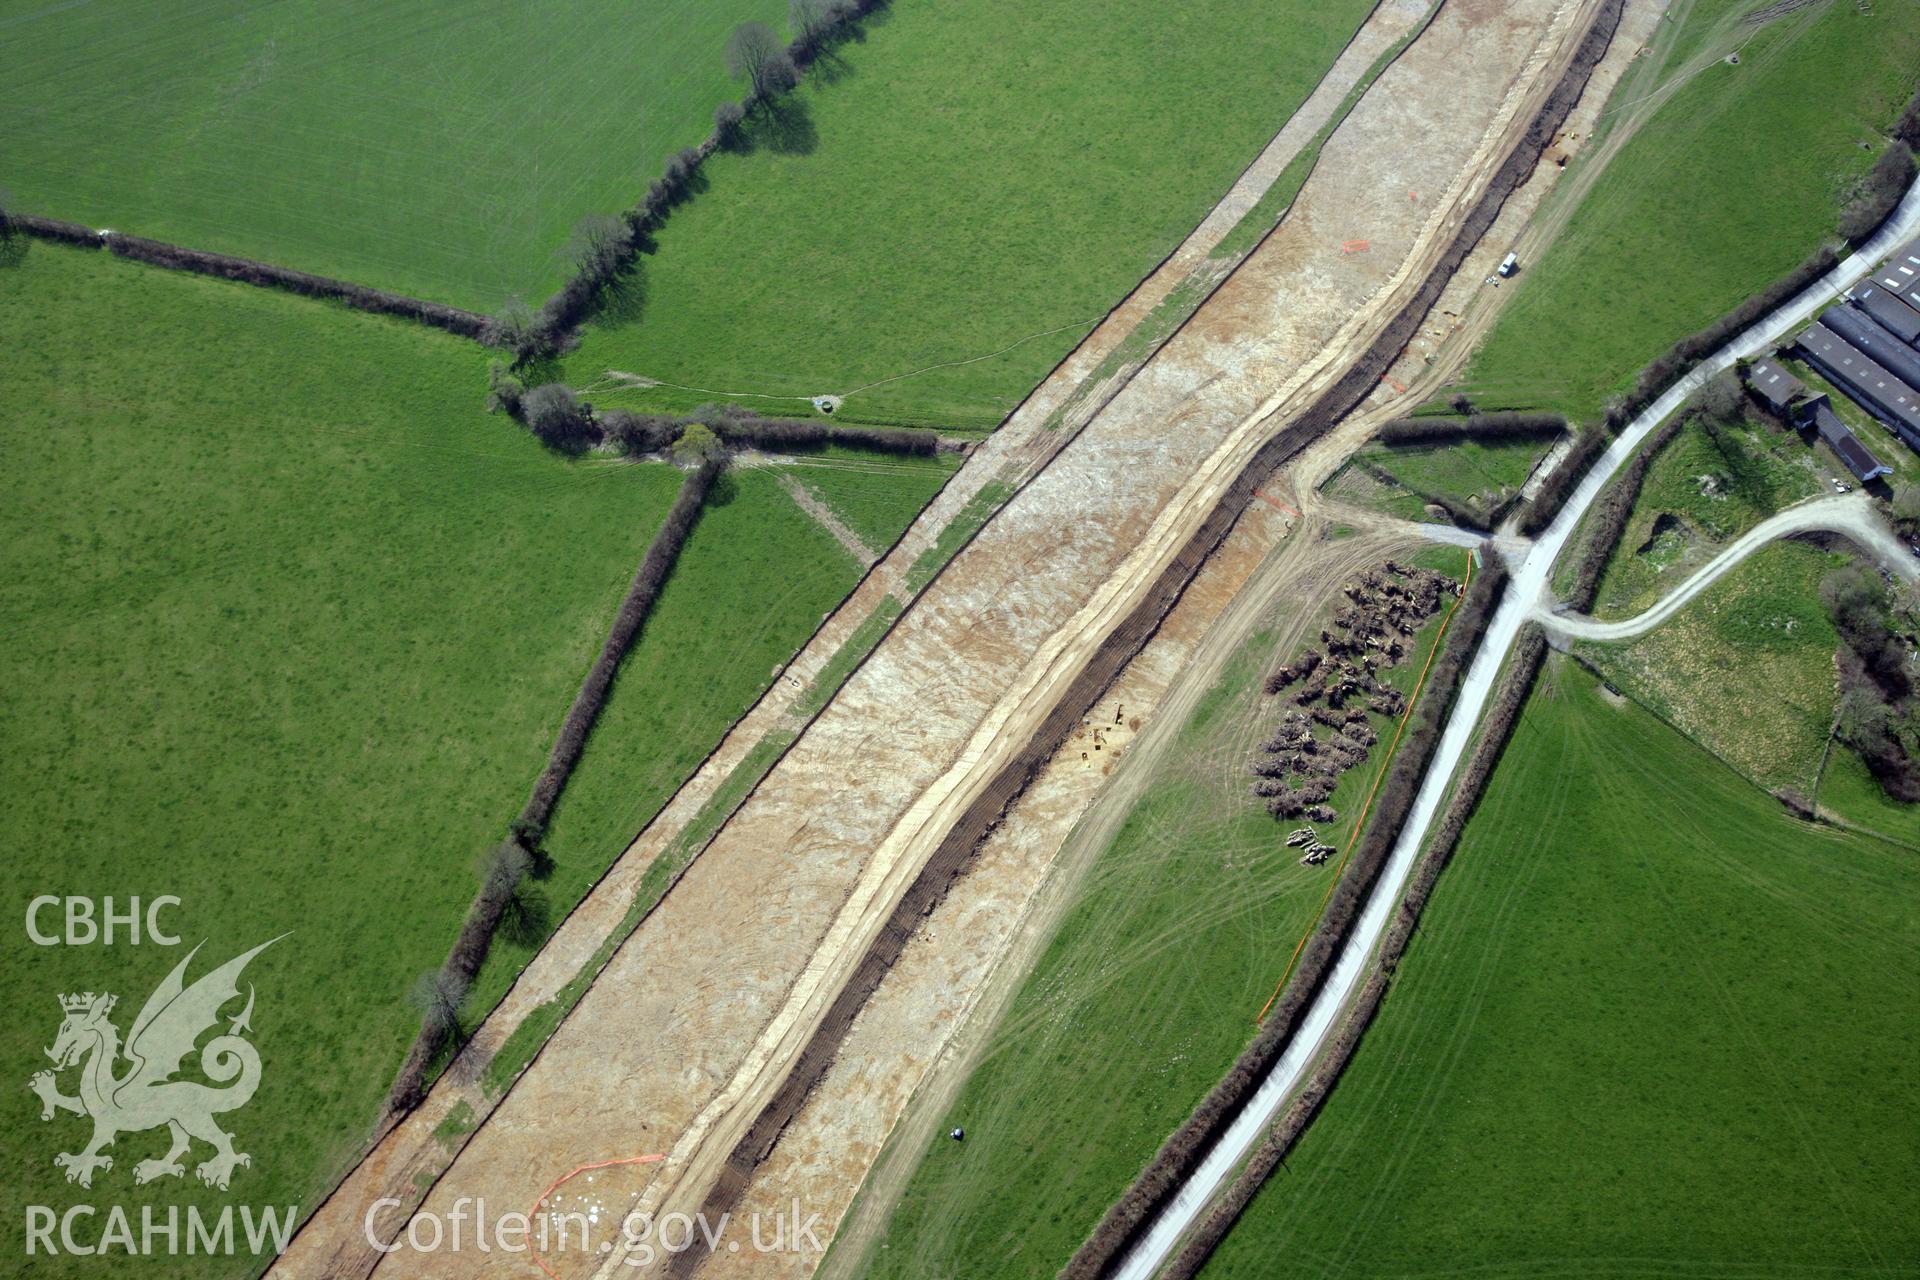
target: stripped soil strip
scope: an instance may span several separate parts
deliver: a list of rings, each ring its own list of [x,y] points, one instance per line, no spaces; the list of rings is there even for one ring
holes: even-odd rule
[[[701,1209],[711,1222],[734,1209],[752,1175],[827,1068],[855,1018],[924,916],[933,910],[1010,805],[1150,637],[1253,498],[1256,489],[1277,468],[1362,403],[1411,337],[1461,262],[1495,219],[1506,196],[1526,179],[1581,92],[1617,24],[1621,0],[1607,0],[1569,70],[1505,160],[1422,285],[1353,366],[1302,415],[1263,445],[1135,608],[1100,647],[1018,754],[1000,771],[944,837],[895,908],[774,1093],[732,1151]],[[688,1275],[707,1254],[691,1250],[675,1257],[669,1273]]]
[[[991,484],[1002,483],[1008,493],[1043,470],[1099,408],[1109,402],[1158,343],[1121,373],[1109,375],[1101,367],[1149,319],[1158,303],[1205,267],[1208,255],[1276,180],[1383,50],[1424,20],[1428,7],[1417,0],[1384,0],[1314,92],[1202,223],[1018,406],[1001,429],[978,446],[920,517],[812,637],[771,690],[741,719],[561,925],[469,1041],[461,1059],[438,1079],[426,1103],[396,1126],[374,1135],[371,1149],[329,1194],[269,1271],[276,1276],[367,1276],[383,1256],[368,1242],[362,1217],[380,1196],[396,1195],[416,1205],[471,1140],[472,1131],[437,1140],[435,1130],[464,1104],[485,1123],[525,1066],[521,1063],[502,1088],[482,1087],[490,1059],[557,1001],[568,1000],[606,963],[607,948],[629,935],[686,868],[681,865],[655,890],[653,870],[746,769],[763,778],[785,749],[762,750],[769,743],[794,741],[787,708],[886,599],[910,599],[907,571],[934,547],[941,531]],[[1046,430],[1050,415],[1074,400],[1072,430]],[[379,1232],[387,1240],[405,1224],[403,1212],[381,1218]],[[683,855],[690,861],[712,836],[711,828]]]

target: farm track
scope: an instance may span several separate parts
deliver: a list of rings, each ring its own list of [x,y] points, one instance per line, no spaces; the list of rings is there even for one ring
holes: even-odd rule
[[[1286,223],[1137,377],[1117,389],[1080,434],[1036,428],[1077,384],[1069,363],[1023,409],[1026,428],[996,436],[836,617],[790,674],[804,684],[961,505],[995,476],[1031,474],[1026,487],[937,581],[628,942],[428,1201],[484,1190],[512,1202],[577,1162],[678,1143],[672,1183],[608,1176],[607,1200],[657,1208],[696,1207],[763,1099],[775,1093],[872,935],[947,830],[1077,678],[1109,632],[1260,452],[1274,425],[1334,382],[1433,269],[1511,137],[1524,129],[1575,24],[1568,9],[1550,24],[1547,7],[1451,5],[1344,123]],[[471,1071],[501,1039],[497,1032],[399,1132],[410,1136],[363,1166],[281,1264],[285,1274],[361,1274],[376,1259],[360,1238],[360,1204],[445,1160],[423,1137],[476,1090]],[[598,929],[579,912],[513,995],[520,1017],[578,969],[624,908],[619,893],[595,894]],[[1447,119],[1460,134],[1463,82],[1483,128],[1454,151],[1412,143],[1424,116]],[[1332,225],[1371,209],[1372,251],[1354,256],[1329,249]],[[394,1274],[473,1274],[475,1261],[409,1256]],[[1446,193],[1379,210],[1380,186]],[[615,870],[633,882],[667,836]],[[1378,149],[1396,137],[1410,153],[1383,163]],[[692,811],[680,796],[677,816],[655,826],[678,831]],[[736,761],[760,734],[728,739]],[[735,1036],[762,1027],[751,1046]]]
[[[1886,566],[1890,572],[1910,582],[1920,579],[1920,563],[1875,514],[1872,500],[1866,493],[1858,491],[1844,496],[1833,495],[1808,501],[1772,516],[1734,540],[1671,592],[1635,617],[1618,621],[1604,621],[1583,615],[1554,612],[1550,600],[1541,600],[1534,615],[1550,634],[1565,639],[1616,641],[1637,637],[1659,626],[1741,562],[1774,540],[1805,532],[1823,531],[1843,534]]]
[[[1362,530],[1350,539],[1323,541],[1328,523],[1309,515],[1275,545],[1256,509],[1234,532],[1100,706],[1146,707],[1146,723],[1104,785],[1066,813],[1054,800],[1055,773],[1072,771],[1075,743],[1059,754],[980,852],[979,865],[956,886],[863,1011],[830,1074],[816,1089],[755,1180],[740,1210],[765,1214],[796,1194],[808,1205],[852,1194],[851,1184],[832,1189],[815,1173],[834,1157],[870,1170],[842,1222],[819,1274],[824,1278],[856,1275],[958,1091],[1006,1027],[1003,1017],[1067,910],[1145,791],[1168,772],[1213,778],[1244,765],[1244,754],[1226,750],[1207,760],[1175,755],[1181,730],[1241,644],[1259,628],[1273,625],[1272,652],[1295,651],[1341,587],[1370,565],[1419,545],[1404,529]],[[938,1052],[925,1041],[938,984],[955,976],[936,956],[949,932],[975,929],[1001,896],[1015,899],[1003,908],[1002,947],[976,959],[962,977],[970,980],[970,1005],[947,1020],[958,1025]],[[1259,706],[1241,711],[1233,740],[1249,747],[1268,729]],[[735,1258],[714,1256],[702,1275],[728,1277],[751,1269]],[[1192,919],[1163,921],[1168,931],[1203,926],[1209,906],[1196,903]],[[1258,558],[1250,574],[1238,585],[1246,561]]]

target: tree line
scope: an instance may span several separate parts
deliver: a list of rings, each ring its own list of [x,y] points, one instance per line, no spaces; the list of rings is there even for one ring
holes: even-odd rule
[[[654,414],[617,409],[600,412],[562,383],[551,383],[527,388],[498,360],[490,369],[489,409],[508,414],[551,449],[571,455],[606,446],[629,458],[676,454],[687,432],[699,427],[728,449],[754,448],[782,452],[811,451],[835,445],[906,456],[930,456],[940,451],[940,438],[932,431],[847,425],[819,420],[768,418],[734,404],[705,404],[684,415]]]
[[[676,151],[636,205],[619,215],[590,215],[577,223],[568,249],[573,274],[536,310],[515,299],[486,321],[480,340],[511,353],[516,366],[563,349],[597,303],[639,254],[652,250],[654,236],[674,207],[690,197],[698,169],[714,151],[737,144],[755,112],[770,112],[779,98],[796,88],[803,72],[833,44],[852,36],[861,20],[884,6],[887,0],[790,0],[787,20],[792,36],[784,45],[765,22],[743,21],[730,35],[721,54],[728,74],[746,88],[741,100],[722,102],[715,110],[712,130],[701,143]]]
[[[717,446],[701,457],[686,478],[663,524],[652,539],[622,601],[609,634],[569,708],[544,767],[519,815],[510,823],[507,838],[482,860],[480,887],[444,964],[416,980],[414,995],[422,1016],[420,1029],[389,1092],[388,1115],[410,1110],[424,1098],[428,1072],[458,1034],[463,1007],[494,937],[503,924],[518,921],[539,927],[528,930],[536,936],[544,931],[540,905],[527,884],[551,867],[542,847],[552,812],[610,695],[617,670],[641,632],[726,460]]]
[[[324,277],[237,256],[198,250],[116,232],[101,231],[51,218],[17,214],[5,219],[7,227],[36,237],[91,249],[104,249],[119,256],[170,269],[192,272],[264,287],[276,287],[301,295],[336,300],[356,309],[410,319],[469,338],[481,338],[489,322],[479,313],[328,277]]]

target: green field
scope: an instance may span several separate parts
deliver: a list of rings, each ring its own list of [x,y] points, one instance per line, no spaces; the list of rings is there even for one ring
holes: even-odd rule
[[[993,426],[1119,299],[1192,229],[1316,84],[1371,7],[1370,1],[1203,0],[1181,7],[1177,21],[1146,0],[1094,0],[1037,17],[1031,5],[1002,0],[950,6],[903,0],[786,101],[778,127],[762,125],[751,153],[717,155],[703,170],[710,189],[673,214],[622,302],[564,363],[568,382],[591,385],[609,368],[699,389],[803,398],[913,375],[851,396],[848,415]],[[670,390],[626,396],[625,403],[674,404],[687,396]],[[595,403],[623,402],[596,389]]]
[[[568,0],[541,6],[418,0],[307,5],[216,0],[196,5],[10,5],[0,23],[0,136],[6,139],[0,182],[23,210],[254,258],[490,312],[516,293],[537,304],[565,275],[564,245],[577,218],[634,205],[671,153],[706,136],[715,104],[740,93],[724,72],[721,50],[734,23],[756,17],[779,27],[786,8],[776,0]]]
[[[1287,704],[1259,693],[1262,674],[1292,654],[1276,654],[1271,631],[1249,637],[1200,701],[1113,839],[1102,851],[939,1128],[966,1127],[965,1144],[941,1142],[923,1156],[866,1267],[873,1276],[1051,1276],[1065,1263],[1104,1211],[1243,1049],[1297,942],[1312,924],[1337,864],[1304,867],[1282,841],[1295,822],[1276,821],[1252,795],[1247,761]],[[1342,818],[1321,830],[1323,840],[1344,849],[1374,778],[1388,764],[1392,722],[1373,718],[1382,740],[1364,764],[1346,773],[1332,802]],[[1441,625],[1434,619],[1390,680],[1409,690]],[[1458,574],[1464,557],[1450,548],[1420,559]]]
[[[1439,497],[1488,519],[1507,508],[1554,441],[1549,438],[1518,440],[1460,440],[1420,445],[1388,445],[1374,441],[1357,452],[1346,466],[1323,486],[1330,495],[1407,519],[1427,519],[1426,503]]]
[[[837,448],[795,458],[790,473],[811,493],[832,508],[837,516],[872,550],[883,553],[927,503],[935,491],[926,484],[931,477],[942,482],[961,462],[958,454],[941,454],[934,460],[878,456]]]
[[[1661,105],[1623,147],[1541,259],[1524,264],[1511,298],[1461,381],[1480,408],[1542,407],[1589,419],[1627,386],[1645,363],[1789,270],[1834,233],[1838,213],[1884,144],[1884,132],[1914,89],[1914,67],[1920,64],[1920,5],[1818,4],[1756,27],[1742,20],[1757,7],[1748,0],[1699,0],[1677,8],[1610,101],[1600,136],[1645,101]],[[1738,66],[1712,60],[1737,50]]]
[[[1724,545],[1784,507],[1827,491],[1820,464],[1831,460],[1815,454],[1797,434],[1753,422],[1722,425],[1716,438],[1695,418],[1667,444],[1649,468],[1632,515],[1601,581],[1593,613],[1606,618],[1629,618],[1658,601]]]
[[[101,255],[36,244],[21,266],[0,274],[0,332],[11,391],[0,406],[13,534],[5,543],[6,686],[0,804],[18,863],[51,866],[18,880],[8,908],[17,922],[33,893],[180,895],[179,932],[217,962],[272,935],[295,931],[248,970],[260,993],[254,1024],[267,1071],[258,1097],[231,1125],[257,1160],[242,1176],[253,1202],[311,1202],[324,1176],[360,1142],[418,1020],[406,997],[413,976],[442,959],[475,888],[473,863],[517,808],[638,559],[679,483],[670,469],[559,461],[473,397],[478,353],[460,339],[279,294],[142,267]],[[128,1020],[179,955],[118,945],[82,953],[26,946],[17,928],[7,943],[8,1059],[25,1071],[53,1036],[61,990],[113,989]],[[43,1128],[23,1095],[6,1143],[15,1191],[41,1204],[75,1201],[50,1161],[80,1139],[73,1116]],[[103,1197],[131,1185],[130,1165],[164,1134],[123,1137]],[[216,1205],[195,1183],[179,1199]]]
[[[1811,795],[1834,720],[1837,693],[1834,657],[1839,638],[1820,593],[1820,580],[1848,559],[1799,542],[1776,542],[1758,550],[1666,622],[1638,639],[1618,644],[1583,643],[1578,649],[1615,686],[1651,708],[1744,775],[1765,788],[1790,787],[1803,796]]]
[[[1920,1093],[1911,1065],[1920,1028],[1920,879],[1911,850],[1790,820],[1778,804],[1634,705],[1609,703],[1584,671],[1554,658],[1425,913],[1382,1011],[1323,1111],[1206,1268],[1207,1277],[1609,1276],[1817,1277],[1911,1275],[1920,1252],[1920,1194],[1912,1120]]]
[[[255,1164],[236,1175],[249,1203],[312,1204],[362,1141],[417,1022],[408,987],[443,958],[475,889],[475,861],[519,807],[638,560],[680,483],[670,467],[553,456],[504,418],[486,416],[474,394],[483,353],[448,335],[323,304],[39,243],[0,276],[0,335],[10,393],[0,401],[0,458],[16,532],[5,546],[6,699],[0,701],[0,804],[21,870],[9,909],[18,922],[35,893],[183,898],[170,923],[207,950],[194,972],[290,929],[247,973],[260,995],[252,1020],[266,1069],[259,1096],[230,1122]],[[761,469],[725,477],[628,662],[551,829],[555,874],[539,887],[556,917],[596,877],[859,576],[860,566]],[[16,929],[1,982],[18,1017],[6,1050],[23,1080],[60,1022],[55,994],[88,989],[119,993],[121,1030],[180,954],[152,947],[36,948]],[[124,1136],[90,1193],[65,1185],[50,1161],[84,1136],[74,1116],[46,1126],[22,1089],[4,1153],[21,1200],[54,1205],[118,1198],[165,1135]],[[897,527],[945,479],[945,464],[926,461],[890,474]],[[843,490],[835,470],[821,480],[823,497],[888,529],[866,482]],[[493,999],[527,951],[502,942],[476,993],[477,1007]],[[229,1198],[194,1185],[145,1189],[151,1200],[217,1206]]]

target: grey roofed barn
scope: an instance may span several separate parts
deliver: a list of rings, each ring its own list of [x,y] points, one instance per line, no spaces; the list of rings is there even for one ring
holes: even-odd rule
[[[1748,371],[1748,383],[1754,393],[1776,413],[1785,414],[1792,401],[1804,392],[1804,384],[1772,360],[1765,359],[1753,362]]]
[[[1897,377],[1911,389],[1920,391],[1920,354],[1863,312],[1846,306],[1834,306],[1822,314],[1820,322],[1869,358]]]
[[[1910,345],[1920,345],[1920,313],[1892,293],[1876,285],[1868,284],[1857,288],[1850,296],[1854,305],[1864,311],[1890,332]]]
[[[1897,432],[1908,446],[1920,452],[1920,396],[1821,323],[1815,323],[1797,337],[1797,347],[1811,364],[1857,402]]]
[[[1896,251],[1874,279],[1884,287],[1912,305],[1920,308],[1920,240],[1914,240]]]
[[[1822,402],[1816,406],[1814,419],[1817,432],[1859,482],[1865,483],[1879,476],[1892,474],[1892,469],[1878,459],[1834,412],[1822,396]]]

